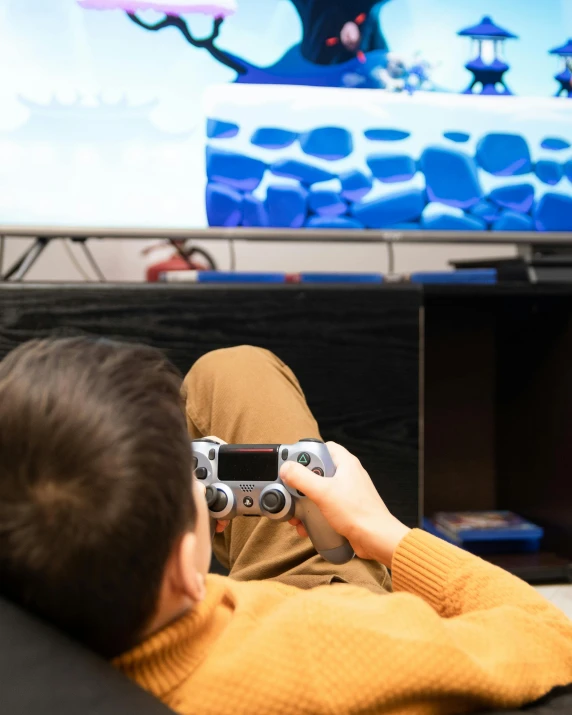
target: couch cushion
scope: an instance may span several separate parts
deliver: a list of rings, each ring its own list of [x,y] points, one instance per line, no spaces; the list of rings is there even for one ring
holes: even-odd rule
[[[516,715],[524,712],[530,715],[551,715],[568,714],[572,713],[572,685],[564,687],[556,688],[539,700],[524,707],[520,710],[506,710],[491,712],[487,711],[486,715]],[[485,713],[480,714],[485,715]]]
[[[2,713],[13,715],[130,715],[167,715],[172,712],[162,704],[129,681],[106,662],[5,600],[0,599],[0,696]]]

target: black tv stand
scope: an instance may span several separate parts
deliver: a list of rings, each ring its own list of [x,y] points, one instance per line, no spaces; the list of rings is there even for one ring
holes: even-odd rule
[[[572,283],[572,246],[553,244],[536,243],[538,244],[521,245],[517,246],[517,255],[513,257],[452,260],[449,264],[458,269],[485,268],[493,268],[497,271],[498,279],[501,283],[508,282],[515,282],[537,284],[567,284]]]
[[[325,437],[343,444],[360,458],[392,512],[412,527],[437,511],[509,509],[545,528],[540,553],[503,557],[503,566],[533,583],[567,581],[571,579],[572,542],[572,285],[513,283],[485,286],[353,285],[269,285],[107,284],[41,285],[8,282],[0,285],[0,358],[23,341],[49,335],[95,335],[155,345],[165,350],[183,373],[208,350],[245,343],[271,349],[295,370]],[[218,329],[211,329],[214,316]]]

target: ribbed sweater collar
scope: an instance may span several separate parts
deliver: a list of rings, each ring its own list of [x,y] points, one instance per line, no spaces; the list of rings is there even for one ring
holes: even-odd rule
[[[224,629],[232,616],[233,602],[225,578],[210,575],[207,579],[207,595],[204,601],[199,604],[175,621],[128,652],[113,660],[113,665],[157,698],[162,699],[191,675],[201,662],[212,644]]]

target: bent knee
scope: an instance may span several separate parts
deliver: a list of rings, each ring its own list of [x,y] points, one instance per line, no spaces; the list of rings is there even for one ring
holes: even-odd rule
[[[232,372],[256,369],[261,364],[278,359],[269,351],[259,347],[248,345],[241,345],[228,348],[218,349],[205,354],[194,363],[185,380],[186,384],[190,379],[208,380],[212,376],[222,377]]]

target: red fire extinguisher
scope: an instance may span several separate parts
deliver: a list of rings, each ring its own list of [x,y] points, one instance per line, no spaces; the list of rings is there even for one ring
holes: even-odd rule
[[[168,251],[166,256],[161,257],[158,261],[151,264],[147,267],[146,274],[146,280],[149,282],[155,282],[159,281],[161,274],[166,272],[196,270],[202,271],[207,270],[217,270],[216,262],[208,252],[202,249],[191,246],[187,247],[186,241],[182,240],[176,241],[166,241],[150,246],[143,250],[143,255],[147,256],[160,250],[164,253],[166,249],[174,248],[172,252]]]

